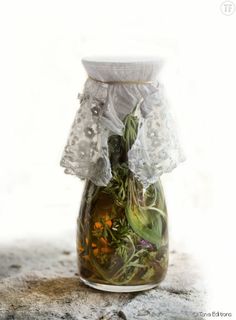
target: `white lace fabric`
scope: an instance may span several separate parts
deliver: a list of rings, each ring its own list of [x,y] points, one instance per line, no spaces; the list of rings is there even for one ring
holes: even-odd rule
[[[146,187],[156,182],[163,173],[172,171],[184,158],[175,127],[175,124],[162,93],[162,88],[157,81],[157,76],[161,64],[159,60],[153,59],[110,60],[88,59],[81,60],[89,76],[85,84],[83,94],[79,96],[80,107],[76,114],[67,143],[62,156],[61,163],[66,173],[75,175],[82,179],[89,179],[98,186],[106,186],[112,178],[111,166],[109,158],[108,139],[110,135],[122,135],[124,127],[123,122],[124,117],[128,114],[138,105],[136,113],[139,118],[139,127],[136,140],[128,153],[128,164],[135,177]]]

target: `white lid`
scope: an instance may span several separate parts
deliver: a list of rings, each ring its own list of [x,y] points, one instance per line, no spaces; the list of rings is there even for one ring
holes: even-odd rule
[[[81,60],[89,76],[95,79],[106,82],[107,81],[154,81],[157,79],[157,75],[163,63],[162,59],[156,57],[138,56],[134,57],[134,56],[127,57],[123,56],[93,56],[89,57],[86,57]]]

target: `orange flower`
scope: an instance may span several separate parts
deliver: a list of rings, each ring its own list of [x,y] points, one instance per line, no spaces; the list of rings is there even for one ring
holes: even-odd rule
[[[105,222],[109,227],[110,229],[112,225],[112,221],[110,220],[106,220]]]
[[[103,223],[102,223],[98,221],[97,220],[94,224],[94,229],[98,229],[103,230],[104,227],[103,227],[105,223],[110,229],[112,225],[112,222],[109,212],[101,211],[103,212],[99,212],[98,215],[102,220]]]
[[[95,222],[94,227],[94,229],[103,229],[103,227],[101,223],[99,222]]]
[[[101,237],[99,241],[100,241],[102,247],[103,246],[107,246],[108,244],[108,242],[106,238],[102,237]]]
[[[98,255],[99,251],[98,247],[97,249],[96,247],[94,250],[93,248],[93,253],[95,256]]]
[[[112,251],[113,250],[109,247],[102,247],[101,250],[102,253],[111,253]]]

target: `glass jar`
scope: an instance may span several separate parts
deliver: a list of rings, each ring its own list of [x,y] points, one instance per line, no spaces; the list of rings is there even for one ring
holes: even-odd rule
[[[163,94],[163,88],[157,80],[162,63],[158,58],[138,57],[131,58],[107,57],[93,57],[81,59],[88,75],[83,92],[79,97],[80,106],[76,114],[61,161],[66,173],[74,175],[86,181],[78,219],[77,234],[78,268],[81,280],[89,286],[106,291],[124,292],[139,291],[153,288],[165,277],[168,263],[168,233],[166,204],[160,179],[161,175],[171,171],[181,162],[185,160],[178,138],[174,122]]]
[[[140,291],[155,287],[165,276],[168,264],[168,236],[166,203],[160,179],[146,188],[135,178],[128,165],[128,152],[136,139],[138,124],[138,119],[133,112],[124,118],[124,136],[111,135],[108,142],[112,174],[112,178],[107,186],[98,186],[89,180],[86,181],[78,220],[77,233],[77,244],[79,275],[82,281],[89,286],[106,291],[123,292]]]

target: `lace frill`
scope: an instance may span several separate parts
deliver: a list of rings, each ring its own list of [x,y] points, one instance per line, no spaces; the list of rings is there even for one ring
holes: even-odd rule
[[[177,135],[174,122],[162,93],[163,89],[156,81],[156,77],[160,64],[157,60],[128,62],[102,61],[84,59],[83,63],[90,77],[86,81],[83,94],[79,96],[80,107],[76,114],[67,143],[61,161],[66,173],[75,175],[82,179],[89,179],[98,186],[106,186],[112,177],[108,146],[108,139],[110,135],[122,135],[124,126],[122,121],[137,105],[136,112],[140,122],[136,140],[128,153],[128,161],[129,167],[139,181],[146,187],[156,182],[161,175],[174,169],[184,158]],[[138,83],[126,83],[131,80]],[[152,83],[143,83],[151,79]]]

